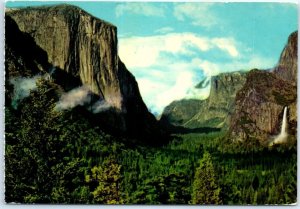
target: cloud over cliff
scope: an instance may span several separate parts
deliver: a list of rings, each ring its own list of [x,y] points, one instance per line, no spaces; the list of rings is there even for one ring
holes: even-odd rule
[[[252,68],[268,68],[273,65],[274,61],[273,59],[262,57],[252,53],[252,51],[243,44],[230,37],[209,37],[203,36],[193,33],[171,33],[149,36],[144,36],[122,37],[119,42],[119,53],[121,58],[129,69],[135,76],[139,84],[139,87],[144,100],[152,112],[160,114],[164,107],[173,101],[185,98],[205,99],[209,93],[209,87],[200,90],[194,88],[200,81],[223,72],[228,72],[240,70],[248,70]]]

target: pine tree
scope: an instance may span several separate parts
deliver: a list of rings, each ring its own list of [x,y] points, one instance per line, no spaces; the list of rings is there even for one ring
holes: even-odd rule
[[[65,128],[71,125],[62,120],[62,112],[55,111],[55,107],[59,90],[57,85],[46,80],[41,79],[37,81],[37,90],[31,91],[29,96],[20,102],[16,111],[9,106],[6,110],[7,115],[6,120],[6,150],[5,154],[6,172],[5,184],[6,188],[5,199],[7,202],[30,203],[65,203],[86,202],[88,201],[76,193],[82,185],[82,180],[84,173],[84,161],[77,156],[73,158],[70,154],[77,148],[71,142],[72,135],[65,137]],[[83,196],[88,198],[88,195]]]
[[[56,176],[52,169],[60,160],[59,155],[63,144],[58,137],[60,127],[58,121],[61,114],[54,111],[55,102],[53,98],[56,93],[56,86],[44,80],[37,81],[37,90],[31,92],[29,96],[22,101],[19,106],[17,112],[19,116],[14,116],[14,120],[18,120],[17,126],[14,130],[10,127],[6,133],[6,151],[5,155],[6,159],[6,201],[9,202],[11,201],[25,203],[31,202],[42,203],[49,202],[51,198],[51,192],[55,182]],[[11,119],[6,121],[6,127],[13,125]]]
[[[208,152],[205,152],[202,159],[200,161],[200,165],[196,170],[196,171],[192,188],[193,189],[192,196],[192,204],[221,204],[222,202],[220,198],[220,192],[221,190],[217,184],[217,180],[216,179],[212,161],[211,156]]]
[[[120,166],[113,157],[110,157],[104,161],[102,165],[98,166],[96,166],[91,169],[92,175],[87,175],[86,178],[86,182],[93,184],[93,183],[97,185],[94,191],[92,191],[92,194],[94,198],[95,203],[106,204],[122,204],[123,200],[121,196],[120,186],[121,182],[121,176],[120,172],[121,168],[121,164]]]

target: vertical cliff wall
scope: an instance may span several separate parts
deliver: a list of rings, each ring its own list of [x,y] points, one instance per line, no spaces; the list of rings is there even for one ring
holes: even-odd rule
[[[298,32],[294,32],[289,36],[288,41],[286,45],[281,54],[278,64],[275,68],[274,73],[283,79],[293,82],[295,85],[297,82],[297,63],[298,55],[297,57],[298,45]]]
[[[282,53],[278,64],[272,72],[253,70],[248,73],[246,82],[242,89],[238,92],[235,103],[235,107],[233,115],[231,119],[230,130],[231,138],[235,140],[243,140],[249,138],[255,138],[264,143],[268,142],[272,137],[279,134],[283,115],[284,107],[288,106],[288,120],[289,126],[288,133],[292,136],[296,137],[297,119],[296,105],[297,103],[297,76],[297,32],[293,32],[290,36],[286,45]]]
[[[13,59],[16,50],[23,47],[28,47],[28,49],[23,49],[21,57],[28,57],[27,61],[35,66],[31,74],[34,75],[37,71],[42,72],[49,72],[56,68],[54,76],[67,91],[77,86],[86,85],[95,96],[95,100],[104,100],[114,108],[115,112],[109,116],[98,118],[104,123],[114,130],[124,132],[133,135],[142,134],[146,137],[160,131],[153,115],[149,113],[141,97],[137,83],[134,77],[126,68],[119,58],[118,53],[117,28],[111,24],[94,17],[77,7],[68,5],[57,5],[59,6],[39,7],[30,7],[22,9],[7,9],[6,14],[7,23],[6,33],[14,36],[9,43],[13,45],[14,39],[19,39],[23,37],[27,37],[31,44],[20,43],[19,46],[6,47],[8,53],[11,48],[17,49],[10,52],[11,62],[6,62],[7,71],[11,72],[17,67],[17,59]],[[41,63],[35,58],[37,54],[43,54],[43,60]],[[30,51],[32,44],[38,49],[37,53]],[[13,31],[12,33],[12,28],[20,33],[17,37]],[[26,52],[34,56],[27,56]],[[22,68],[21,64],[18,68]]]
[[[59,6],[18,9],[6,12],[16,23],[21,31],[29,35],[35,40],[36,44],[46,52],[48,57],[48,62],[54,66],[67,72],[74,76],[79,76],[82,84],[88,84],[92,92],[104,98],[116,107],[122,109],[122,95],[120,91],[120,83],[118,77],[118,64],[119,60],[117,52],[117,28],[111,24],[95,18],[82,10],[76,7],[64,5]]]
[[[233,72],[231,73],[223,73],[212,77],[211,81],[211,85],[210,94],[205,104],[202,109],[190,122],[191,123],[195,120],[204,124],[215,124],[216,127],[221,128],[225,127],[228,128],[229,120],[233,107],[236,95],[237,92],[241,89],[244,84],[246,79],[245,80],[246,73],[240,72]]]
[[[211,83],[210,94],[208,98],[204,100],[185,100],[175,101],[165,108],[161,118],[161,122],[165,123],[169,122],[173,125],[179,126],[183,126],[187,128],[212,127],[210,128],[227,128],[229,124],[229,119],[232,112],[233,107],[237,91],[241,89],[245,82],[246,73],[236,72],[230,73],[223,73],[218,75],[211,78]]]

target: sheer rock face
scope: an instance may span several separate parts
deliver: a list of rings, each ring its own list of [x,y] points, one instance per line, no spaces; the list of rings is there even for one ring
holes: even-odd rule
[[[48,60],[53,66],[63,70],[75,76],[79,76],[82,84],[87,84],[90,88],[92,92],[103,98],[117,108],[122,109],[122,94],[120,91],[120,83],[118,77],[118,62],[119,60],[117,52],[117,30],[115,26],[95,18],[77,7],[61,5],[60,6],[31,8],[8,11],[7,13],[17,24],[21,31],[30,35],[35,41],[37,45],[47,52]]]
[[[210,128],[224,128],[228,127],[230,115],[232,111],[234,103],[235,98],[237,91],[241,89],[245,82],[245,73],[239,72],[233,72],[231,73],[223,73],[218,75],[211,78],[211,86],[210,93],[209,97],[205,100],[182,100],[173,102],[167,107],[165,109],[162,115],[161,120],[168,120],[172,125],[183,126],[187,128],[212,127]]]
[[[234,72],[232,73],[223,73],[216,76],[212,77],[211,82],[211,87],[210,94],[207,100],[205,105],[203,106],[203,110],[198,112],[198,113],[194,118],[199,122],[204,120],[204,124],[210,123],[215,124],[214,127],[219,128],[227,128],[228,126],[230,115],[231,115],[237,91],[241,89],[245,82],[245,73],[241,72]]]
[[[274,73],[283,79],[293,82],[295,85],[297,82],[297,63],[298,55],[297,57],[298,43],[298,32],[294,32],[289,36],[287,45],[285,47],[281,54],[280,59],[278,65],[274,68]]]
[[[99,118],[99,122],[106,123],[112,130],[130,133],[129,136],[142,134],[150,136],[160,131],[154,116],[149,112],[141,97],[137,83],[133,75],[127,70],[125,65],[121,61],[118,56],[117,35],[117,28],[111,24],[94,17],[77,7],[68,5],[58,5],[60,6],[38,7],[30,7],[22,9],[7,9],[6,14],[6,18],[8,23],[6,27],[6,33],[11,35],[10,41],[6,42],[6,52],[10,52],[6,58],[6,63],[8,74],[14,70],[18,64],[18,68],[25,67],[14,58],[16,53],[21,48],[28,48],[27,54],[33,54],[33,56],[26,56],[26,49],[22,49],[18,56],[27,61],[35,66],[35,72],[32,71],[32,77],[37,71],[42,72],[49,72],[56,68],[57,77],[64,89],[69,90],[78,86],[83,85],[88,86],[90,90],[97,99],[104,100],[114,108],[115,113],[106,113]],[[27,37],[29,41],[27,45],[24,43],[14,44],[14,39],[19,40],[20,38]],[[36,59],[38,54],[43,54],[43,60]],[[36,52],[32,53],[32,44]],[[14,35],[16,30],[19,35]],[[24,76],[21,72],[19,76]]]
[[[297,71],[297,31],[290,36],[287,44],[281,55],[278,66],[272,72],[253,70],[248,73],[246,83],[242,89],[238,92],[235,103],[235,107],[230,126],[230,135],[233,140],[243,140],[249,138],[255,138],[264,143],[268,142],[272,137],[279,134],[283,116],[284,107],[288,106],[288,133],[296,137],[297,117],[296,107],[297,93],[296,79]]]
[[[288,82],[278,77],[274,74],[270,72],[255,70],[253,70],[247,74],[247,80],[245,86],[238,92],[235,103],[235,109],[231,121],[231,126],[230,128],[231,134],[234,139],[241,140],[251,137],[257,138],[263,142],[269,139],[269,136],[279,134],[282,120],[283,110],[285,106],[288,106],[288,117],[291,124],[296,122],[296,111],[295,107],[297,95],[296,94],[296,87]],[[296,127],[290,126],[290,130],[294,132]]]

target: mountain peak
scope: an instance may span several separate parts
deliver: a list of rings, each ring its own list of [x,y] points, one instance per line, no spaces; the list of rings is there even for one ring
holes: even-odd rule
[[[283,51],[282,52],[278,63],[274,70],[275,74],[283,79],[290,81],[292,81],[295,85],[297,81],[297,71],[298,51],[298,31],[295,31],[289,36],[288,41]]]
[[[35,13],[33,12],[40,13],[48,13],[47,17],[48,16],[53,18],[58,15],[62,15],[66,17],[67,18],[76,18],[79,16],[77,15],[84,16],[88,16],[106,24],[116,29],[116,26],[106,21],[101,19],[94,16],[77,6],[68,4],[56,4],[58,5],[53,5],[35,6],[15,8],[6,8],[6,13],[9,14],[18,13],[22,13],[23,16],[27,13]]]

